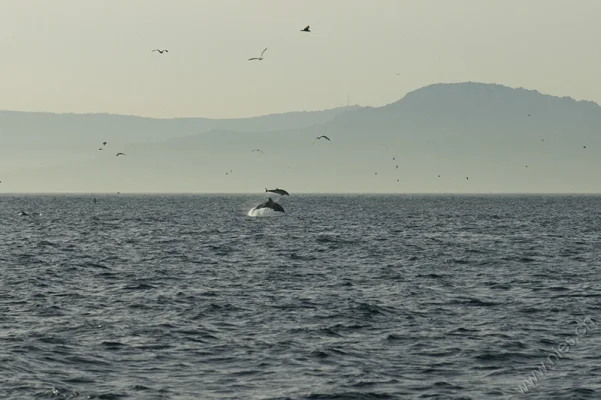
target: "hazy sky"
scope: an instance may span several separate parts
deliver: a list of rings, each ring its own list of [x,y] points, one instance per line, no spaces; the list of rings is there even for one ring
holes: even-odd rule
[[[63,112],[104,112],[159,117],[196,116],[214,117],[239,117],[298,110],[314,110],[346,105],[348,93],[352,104],[378,106],[397,100],[409,91],[436,82],[480,81],[537,89],[546,93],[601,102],[601,52],[598,45],[601,38],[601,0],[170,0],[0,0],[0,109]],[[259,55],[268,46],[263,62],[248,62],[247,58]],[[150,51],[155,48],[168,48],[170,53],[161,55]],[[311,25],[312,34],[299,32],[307,24]]]

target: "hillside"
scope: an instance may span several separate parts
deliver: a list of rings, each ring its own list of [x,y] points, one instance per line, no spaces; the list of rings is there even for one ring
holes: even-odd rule
[[[601,171],[601,108],[595,103],[547,95],[531,90],[511,88],[499,85],[467,82],[459,84],[434,84],[409,93],[398,101],[380,108],[362,108],[342,113],[318,125],[289,127],[281,130],[225,128],[186,136],[182,135],[159,142],[136,143],[123,146],[128,157],[116,159],[113,155],[101,154],[85,162],[48,168],[17,171],[3,180],[10,183],[3,190],[18,191],[157,192],[255,192],[269,186],[284,187],[293,192],[451,192],[470,193],[503,192],[599,192],[598,176]],[[312,144],[314,137],[326,134],[332,142],[322,140]],[[250,151],[259,147],[265,154]]]
[[[113,150],[120,150],[127,144],[136,142],[149,143],[206,132],[215,129],[229,129],[241,132],[260,131],[273,131],[305,127],[324,123],[345,112],[359,108],[353,106],[322,111],[302,112],[294,112],[248,118],[230,119],[186,118],[162,119],[106,114],[64,114],[0,111],[0,169],[11,169],[38,166],[49,166],[67,162],[91,160],[98,156],[97,152],[102,142],[107,141]]]

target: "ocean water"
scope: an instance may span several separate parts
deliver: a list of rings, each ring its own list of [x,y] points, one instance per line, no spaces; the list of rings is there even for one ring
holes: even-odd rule
[[[0,399],[569,399],[601,399],[601,196],[316,196],[294,194],[280,200],[287,212],[282,216],[250,217],[247,211],[266,199],[264,195],[208,196],[100,196],[94,205],[91,196],[0,196]],[[19,216],[21,210],[42,215]]]

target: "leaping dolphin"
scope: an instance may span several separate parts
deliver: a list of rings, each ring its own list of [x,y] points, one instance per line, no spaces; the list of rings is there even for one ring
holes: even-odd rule
[[[289,195],[289,194],[286,190],[277,188],[275,189],[267,190],[269,189],[265,188],[265,192],[270,192],[281,195]]]
[[[263,208],[269,208],[275,211],[281,212],[285,212],[282,206],[279,204],[275,202],[270,198],[268,198],[268,201],[259,205],[255,207],[255,211],[256,210]]]

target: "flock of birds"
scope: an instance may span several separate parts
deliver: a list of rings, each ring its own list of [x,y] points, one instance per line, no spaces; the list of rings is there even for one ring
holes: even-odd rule
[[[264,208],[268,208],[278,212],[285,212],[282,206],[269,197],[267,201],[256,206],[253,210],[258,210]],[[269,192],[280,195],[280,196],[289,195],[288,191],[278,188],[274,189],[270,189],[265,188],[265,193]],[[247,60],[249,61],[262,61],[268,48],[265,48],[258,57],[252,57]],[[317,136],[313,141],[312,146],[317,141],[324,139],[331,143],[331,139],[327,135]],[[168,49],[153,49],[152,52],[156,52],[160,54],[168,53]],[[311,32],[309,24],[299,31],[309,33]],[[106,147],[108,142],[102,142],[102,147],[98,148],[99,151],[103,151]],[[257,148],[250,151],[265,154],[263,150]],[[118,152],[115,156],[125,156],[124,152]],[[230,170],[224,174],[228,175],[231,174],[234,170]],[[19,215],[30,215],[22,211]],[[396,164],[394,168],[398,169],[400,165]],[[469,181],[469,175],[464,178]],[[395,156],[391,160],[396,161]],[[544,143],[544,138],[540,140]],[[94,203],[96,203],[96,198],[94,198]],[[588,147],[584,146],[582,147],[585,149]],[[378,174],[376,171],[375,173],[376,177]],[[395,180],[398,182],[401,180],[397,179]],[[441,174],[436,177],[440,178]],[[530,113],[527,117],[531,117]],[[524,167],[528,168],[528,164]],[[400,75],[398,72],[396,75]]]
[[[102,151],[103,151],[106,146],[108,142],[104,141],[106,142],[102,142],[102,147],[101,147],[97,150]],[[118,157],[119,156],[125,156],[125,153],[119,152],[115,155]]]
[[[268,198],[268,201],[257,206],[253,209],[269,208],[275,211],[284,212],[283,207],[276,202],[271,198]],[[270,192],[281,195],[290,195],[287,191],[278,188],[270,190],[269,191],[266,187],[265,192]],[[264,55],[268,48],[265,48],[258,57],[252,57],[247,60],[249,61],[261,61],[264,59]],[[324,139],[328,141],[332,141],[327,135],[322,135],[317,137],[313,140],[312,144],[319,140]],[[153,49],[152,52],[156,52],[160,54],[168,53],[168,49]],[[311,32],[309,24],[307,26],[299,31],[304,32],[310,33]],[[252,149],[251,152],[257,152],[263,154],[265,154],[263,150],[256,148],[258,149]],[[98,150],[103,151],[107,144],[106,140]],[[120,152],[115,155],[118,156],[125,156],[125,153]],[[224,174],[227,175],[231,174],[233,170],[229,170]],[[96,203],[96,198],[94,198],[94,203]]]
[[[253,209],[258,210],[264,208],[268,208],[278,212],[285,212],[282,206],[269,197],[267,202],[258,205]],[[265,193],[270,192],[281,195],[289,195],[288,191],[278,188],[269,190],[265,187]],[[258,57],[252,57],[247,60],[249,61],[261,61],[264,59],[264,55],[268,48],[265,48]],[[331,142],[331,139],[327,135],[318,136],[313,140],[312,145],[317,141],[323,139]],[[158,52],[159,54],[168,53],[168,49],[153,49],[152,52]],[[304,32],[310,33],[311,32],[309,24],[307,26],[299,31]],[[250,151],[265,154],[263,150],[257,148]],[[106,146],[107,142],[103,142],[103,147],[99,148],[101,151]],[[234,170],[230,170],[224,174],[227,175],[231,174]],[[123,153],[117,153],[117,156],[126,155]],[[94,198],[94,202],[96,202],[96,198]]]

